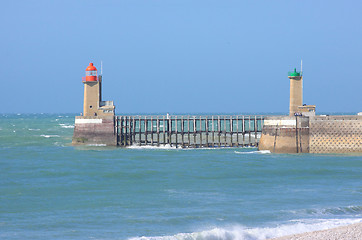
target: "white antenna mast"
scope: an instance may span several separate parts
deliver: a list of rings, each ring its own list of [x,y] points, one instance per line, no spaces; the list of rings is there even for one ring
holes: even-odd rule
[[[101,76],[102,74],[102,60],[101,62]]]
[[[302,70],[302,58],[301,61],[301,75],[303,71]]]

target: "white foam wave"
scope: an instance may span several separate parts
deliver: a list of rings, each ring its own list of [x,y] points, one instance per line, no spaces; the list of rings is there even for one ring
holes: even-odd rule
[[[182,150],[213,150],[228,149],[225,147],[201,147],[197,148],[189,147],[190,148],[185,148]]]
[[[62,143],[60,142],[55,142],[54,145],[60,147],[65,147],[67,146]]]
[[[146,145],[148,146],[143,146],[135,145],[127,146],[127,148],[134,149],[172,149],[182,149],[183,151],[187,151],[204,150],[214,150],[229,149],[229,147],[200,147],[196,148],[192,147],[186,147],[182,148],[180,145],[176,148],[176,146],[172,146],[168,144],[165,145],[155,146]],[[244,147],[247,148],[251,148],[255,149],[255,147]],[[262,153],[264,151],[254,151],[256,152],[260,152]],[[265,153],[269,153],[271,152],[267,152]]]
[[[58,135],[40,135],[41,137],[50,138],[57,137],[61,137]]]
[[[279,237],[307,232],[329,229],[356,223],[362,222],[362,219],[317,219],[313,220],[293,220],[288,223],[274,227],[256,228],[248,228],[242,225],[238,225],[222,228],[215,228],[208,230],[190,233],[179,233],[173,236],[139,237],[129,238],[129,240],[259,240]]]
[[[40,129],[34,129],[30,128],[27,130],[32,131],[40,131]]]
[[[90,146],[101,147],[108,146],[105,144],[88,144],[85,146]]]
[[[244,152],[234,151],[234,153],[239,154],[267,154],[272,153],[268,150],[261,150],[259,151],[252,151]]]
[[[74,128],[74,125],[58,124],[63,128]]]
[[[165,150],[174,149],[182,149],[181,147],[177,147],[177,148],[174,146],[172,146],[168,144],[164,145],[156,146],[148,146],[150,145],[145,146],[133,145],[127,147],[127,148],[132,149],[167,149]]]
[[[269,154],[272,153],[268,150],[259,150],[258,152],[262,154]]]

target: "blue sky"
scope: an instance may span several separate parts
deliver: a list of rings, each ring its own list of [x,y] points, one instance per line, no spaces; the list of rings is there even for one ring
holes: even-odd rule
[[[93,62],[99,70],[103,60],[103,100],[114,100],[117,114],[132,113],[217,113],[274,112],[289,113],[289,82],[287,72],[300,67],[300,60],[303,59],[304,84],[304,103],[317,105],[317,112],[362,112],[362,14],[362,1],[297,1],[293,0],[275,1],[191,1],[187,0],[101,1],[2,1],[0,20],[0,58],[2,90],[0,96],[2,113],[78,113],[82,111],[83,97],[83,86],[81,79],[89,62]]]

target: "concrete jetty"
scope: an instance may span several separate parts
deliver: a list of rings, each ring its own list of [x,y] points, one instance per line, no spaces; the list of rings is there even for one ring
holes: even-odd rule
[[[285,117],[279,116],[265,117],[264,121],[264,125],[259,145],[259,150],[268,150],[274,153],[362,153],[362,116],[356,115],[340,115],[336,116],[301,116]]]

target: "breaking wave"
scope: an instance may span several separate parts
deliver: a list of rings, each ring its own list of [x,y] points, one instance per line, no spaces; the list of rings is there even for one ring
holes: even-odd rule
[[[362,222],[362,219],[315,219],[313,220],[297,220],[289,221],[288,223],[274,227],[250,228],[240,225],[236,225],[223,228],[214,228],[198,232],[188,233],[180,233],[170,236],[162,236],[148,237],[144,236],[140,237],[129,238],[129,240],[259,240],[279,237],[307,232],[329,229],[356,223]]]
[[[166,150],[171,149],[183,149],[180,147],[176,148],[175,146],[170,146],[168,143],[167,145],[153,146],[141,146],[135,145],[129,146],[126,148],[133,149],[168,149]]]
[[[239,154],[267,154],[272,153],[268,150],[261,150],[259,151],[250,151],[244,152],[234,151],[234,153]]]
[[[47,138],[60,137],[59,135],[39,135],[42,137]]]
[[[63,128],[74,128],[74,125],[60,124],[59,125]]]

